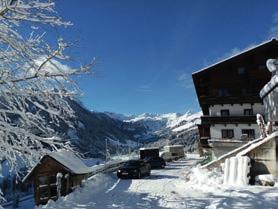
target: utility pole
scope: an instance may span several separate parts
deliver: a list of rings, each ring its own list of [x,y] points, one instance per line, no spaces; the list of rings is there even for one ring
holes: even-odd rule
[[[108,145],[107,138],[105,138],[105,160],[107,163],[108,159]]]

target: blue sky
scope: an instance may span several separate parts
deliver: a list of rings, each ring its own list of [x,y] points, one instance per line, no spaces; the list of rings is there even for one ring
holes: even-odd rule
[[[94,56],[97,60],[97,64],[94,69],[95,75],[76,78],[85,95],[80,99],[90,110],[103,111],[109,111],[127,114],[180,112],[191,111],[198,111],[199,107],[191,79],[192,72],[196,71],[221,59],[252,45],[257,44],[278,34],[278,0],[267,0],[263,1],[257,0],[213,0],[209,1],[201,0],[104,0],[57,0],[57,9],[60,15],[66,20],[70,20],[74,25],[66,30],[59,31],[68,41],[77,41],[78,45],[71,53],[80,62],[86,63]]]

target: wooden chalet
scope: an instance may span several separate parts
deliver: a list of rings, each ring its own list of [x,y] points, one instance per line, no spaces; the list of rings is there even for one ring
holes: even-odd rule
[[[88,167],[75,155],[71,151],[61,150],[56,152],[52,152],[42,157],[40,161],[25,177],[22,182],[26,183],[33,184],[34,190],[34,196],[36,205],[42,204],[46,204],[49,199],[55,200],[58,199],[59,195],[64,196],[71,192],[77,186],[81,185],[82,181],[87,178],[91,171],[89,167]],[[60,186],[60,189],[56,188]],[[57,182],[60,181],[60,183]]]
[[[278,58],[278,42],[275,38],[259,45],[244,51],[229,58],[212,65],[192,74],[193,80],[199,103],[203,113],[199,127],[200,140],[202,145],[207,148],[214,147],[216,151],[222,150],[218,153],[215,153],[217,157],[249,140],[260,137],[260,132],[256,122],[256,113],[264,115],[264,108],[259,93],[262,88],[271,78],[271,74],[266,67],[266,61],[271,58]]]

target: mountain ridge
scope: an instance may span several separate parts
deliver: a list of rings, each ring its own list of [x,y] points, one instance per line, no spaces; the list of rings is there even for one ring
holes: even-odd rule
[[[151,114],[147,113],[138,115],[132,115],[128,116],[121,114],[109,112],[101,112],[91,111],[77,102],[71,100],[70,104],[72,108],[76,113],[76,120],[74,128],[69,128],[65,131],[71,142],[81,153],[86,154],[90,157],[102,157],[106,155],[108,150],[109,153],[113,154],[120,151],[122,153],[127,153],[130,148],[133,149],[147,143],[155,142],[161,140],[171,140],[181,136],[182,133],[192,129],[196,129],[196,126],[199,122],[201,114],[200,112],[194,113],[187,112],[184,114],[178,113],[156,114]]]

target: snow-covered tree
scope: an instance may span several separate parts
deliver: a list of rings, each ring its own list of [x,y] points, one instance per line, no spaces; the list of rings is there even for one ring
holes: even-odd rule
[[[265,122],[262,115],[261,114],[257,114],[256,116],[257,120],[256,121],[260,129],[261,137],[261,138],[265,138],[267,135],[266,127]]]
[[[0,159],[7,159],[13,167],[16,168],[16,162],[22,160],[30,166],[48,149],[55,149],[58,147],[71,147],[56,135],[54,127],[58,128],[60,123],[65,123],[71,127],[74,116],[74,112],[67,102],[80,92],[76,84],[73,79],[74,75],[89,73],[93,63],[74,69],[67,66],[66,62],[71,58],[65,54],[65,50],[70,46],[60,37],[54,45],[47,41],[45,30],[52,27],[64,26],[67,27],[72,23],[63,21],[57,14],[53,0],[0,0],[0,150]]]

